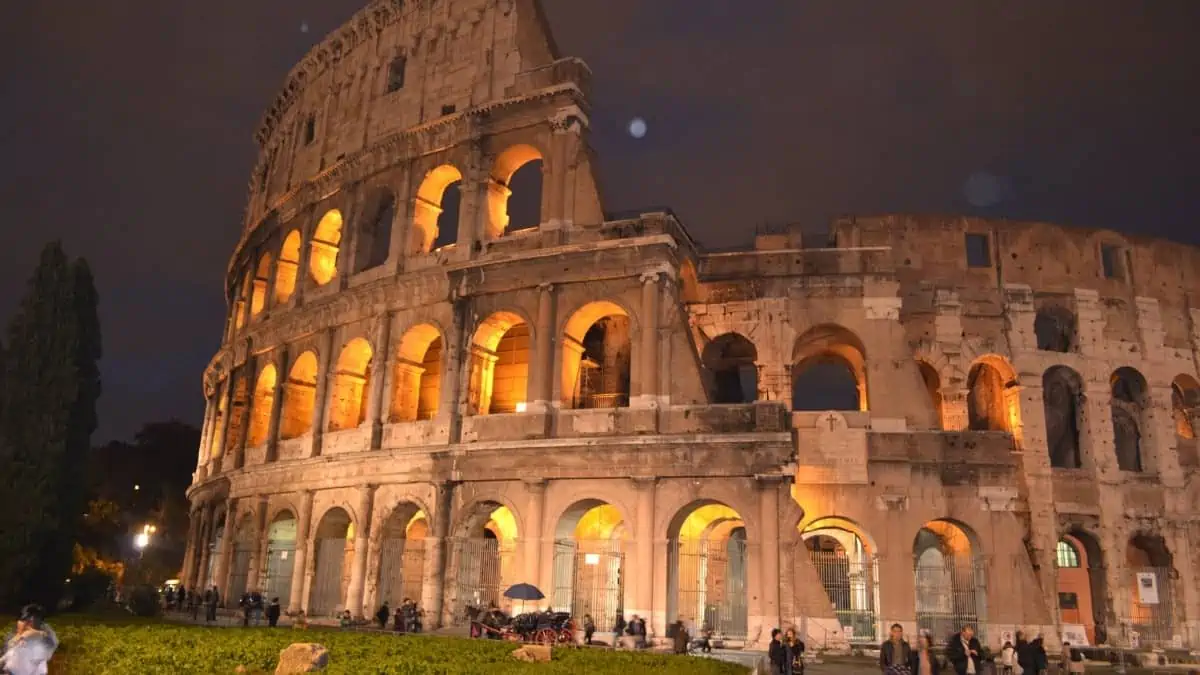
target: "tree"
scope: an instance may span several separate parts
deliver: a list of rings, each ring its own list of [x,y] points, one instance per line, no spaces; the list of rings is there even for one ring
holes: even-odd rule
[[[54,608],[63,591],[63,583],[72,568],[75,535],[87,503],[86,473],[90,438],[96,426],[96,402],[100,394],[99,360],[101,349],[96,290],[86,261],[70,262],[60,243],[46,245],[7,333],[0,388],[0,533],[0,606],[13,607],[32,600]]]

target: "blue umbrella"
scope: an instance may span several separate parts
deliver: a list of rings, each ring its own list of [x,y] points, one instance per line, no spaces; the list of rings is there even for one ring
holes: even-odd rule
[[[521,583],[512,586],[505,591],[503,595],[508,599],[524,601],[534,601],[543,599],[545,596],[537,587],[526,583]]]

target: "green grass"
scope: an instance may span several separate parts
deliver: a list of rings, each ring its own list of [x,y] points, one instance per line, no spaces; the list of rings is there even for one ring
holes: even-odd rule
[[[519,645],[493,641],[320,630],[298,631],[281,628],[214,628],[130,619],[66,616],[50,622],[62,641],[51,668],[52,675],[183,675],[233,672],[241,664],[251,673],[273,673],[281,650],[294,642],[318,642],[330,650],[329,674],[382,675],[424,675],[458,673],[514,674],[531,673],[587,675],[652,673],[666,675],[745,675],[746,669],[737,665],[693,657],[587,649],[555,648],[551,664],[527,664],[515,661],[509,654]]]

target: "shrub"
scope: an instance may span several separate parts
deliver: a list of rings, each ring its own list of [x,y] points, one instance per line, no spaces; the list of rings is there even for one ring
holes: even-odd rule
[[[157,589],[151,586],[142,585],[132,588],[127,597],[127,605],[129,609],[135,616],[144,617],[150,617],[159,616],[161,609],[160,598]]]

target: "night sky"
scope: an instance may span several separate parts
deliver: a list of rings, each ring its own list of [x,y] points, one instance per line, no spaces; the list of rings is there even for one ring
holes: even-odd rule
[[[1195,0],[864,1],[840,0],[545,0],[560,51],[585,58],[595,73],[593,129],[605,206],[609,211],[670,205],[700,241],[715,247],[748,241],[756,225],[794,223],[820,231],[835,214],[884,212],[969,213],[1104,227],[1200,243],[1200,74],[1200,3]],[[250,135],[293,62],[363,4],[363,0],[140,0],[41,2],[2,2],[0,24],[9,28],[0,44],[0,213],[6,226],[0,251],[0,320],[8,322],[43,242],[61,237],[71,254],[87,256],[98,278],[105,346],[99,441],[129,436],[145,422],[177,417],[198,424],[203,413],[199,379],[223,328],[222,278],[239,230],[255,148]],[[648,135],[636,141],[625,132],[634,116],[648,121]]]

